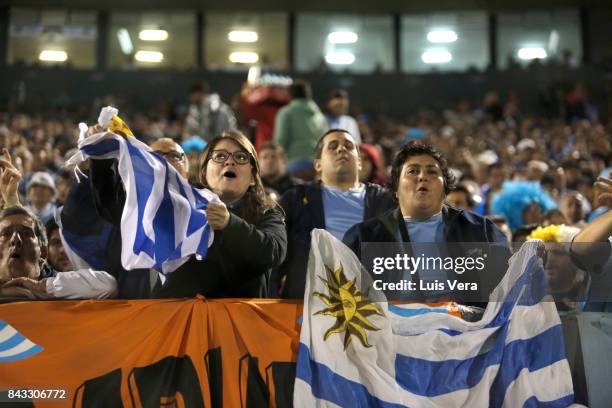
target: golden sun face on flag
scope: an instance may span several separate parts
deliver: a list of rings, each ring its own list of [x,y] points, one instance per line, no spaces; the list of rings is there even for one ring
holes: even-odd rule
[[[375,315],[385,316],[379,306],[373,303],[358,290],[355,284],[355,279],[348,281],[344,273],[342,264],[335,272],[326,265],[327,280],[319,276],[329,291],[329,295],[318,292],[312,293],[326,304],[327,308],[316,312],[315,315],[320,315],[336,317],[336,323],[325,332],[324,340],[334,333],[345,334],[344,341],[344,349],[346,350],[351,341],[352,336],[356,336],[360,341],[364,347],[372,347],[368,342],[366,330],[375,331],[380,330],[375,325],[368,321],[368,317]]]

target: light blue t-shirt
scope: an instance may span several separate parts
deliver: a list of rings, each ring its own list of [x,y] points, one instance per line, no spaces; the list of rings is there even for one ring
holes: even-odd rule
[[[363,221],[365,206],[365,187],[363,184],[359,187],[350,189],[344,192],[336,188],[323,186],[323,202],[325,222],[325,229],[338,239],[342,240],[347,230],[354,225]]]
[[[445,243],[444,232],[444,225],[441,212],[424,221],[418,221],[408,217],[404,217],[410,240],[410,242],[413,252],[413,257],[420,257],[432,259],[439,257],[444,257],[443,251],[440,251],[440,243]],[[437,280],[441,282],[445,282],[448,276],[444,269],[436,269],[434,262],[430,262],[431,267],[425,268],[418,268],[419,276],[422,281],[429,282],[433,282]],[[404,278],[410,280],[412,276],[409,271],[405,271]],[[440,295],[441,291],[436,293]]]

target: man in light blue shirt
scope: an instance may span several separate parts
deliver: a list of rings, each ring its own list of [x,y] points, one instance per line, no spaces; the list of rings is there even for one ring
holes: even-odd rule
[[[320,181],[297,186],[287,192],[281,199],[281,204],[286,214],[286,222],[288,238],[288,255],[280,270],[279,277],[287,277],[281,296],[288,298],[303,298],[304,292],[307,260],[310,249],[310,233],[315,228],[324,228],[340,240],[350,227],[365,220],[379,215],[395,207],[396,203],[392,196],[387,190],[376,184],[362,184],[359,180],[360,158],[357,143],[350,133],[341,129],[332,129],[323,135],[317,144],[314,168],[320,176]]]

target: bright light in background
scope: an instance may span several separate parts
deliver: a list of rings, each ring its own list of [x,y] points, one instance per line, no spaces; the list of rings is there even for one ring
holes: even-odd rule
[[[452,55],[449,51],[443,50],[435,50],[431,51],[426,51],[421,55],[421,59],[424,63],[429,64],[438,64],[447,63],[452,60]]]
[[[436,30],[430,31],[427,35],[427,41],[434,43],[451,43],[457,41],[458,37],[455,31],[449,30]]]
[[[155,51],[140,51],[136,52],[135,57],[136,61],[142,62],[153,63],[158,63],[162,61],[164,57],[163,53]]]
[[[540,47],[526,47],[518,50],[517,54],[519,59],[524,60],[543,59],[548,57],[546,50]]]
[[[119,43],[121,49],[124,54],[129,55],[133,53],[133,45],[128,31],[124,28],[120,28],[117,32],[117,36]]]
[[[229,41],[233,42],[248,43],[252,43],[258,41],[258,33],[253,31],[232,31],[228,33],[228,37]]]
[[[43,50],[39,55],[39,60],[43,61],[56,62],[63,62],[67,60],[67,54],[65,51],[57,50]]]
[[[329,42],[333,44],[349,44],[354,43],[358,41],[358,36],[355,32],[351,32],[345,31],[347,32],[331,32],[327,37]]]
[[[139,38],[144,41],[165,41],[168,37],[168,33],[166,30],[162,30],[146,29],[139,32]]]
[[[354,63],[355,59],[355,55],[350,52],[331,52],[325,55],[325,59],[328,64],[339,65],[348,65]]]
[[[259,57],[257,53],[253,52],[232,52],[229,56],[229,60],[233,63],[241,63],[245,64],[252,63],[256,63],[259,59]]]

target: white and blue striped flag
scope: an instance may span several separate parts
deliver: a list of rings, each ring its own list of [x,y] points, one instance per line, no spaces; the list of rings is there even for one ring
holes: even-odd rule
[[[44,349],[31,341],[9,324],[4,321],[0,320],[0,363],[12,362],[22,360],[33,356],[41,352]]]
[[[351,251],[325,231],[316,229],[312,234],[312,248],[309,262],[293,404],[298,407],[564,407],[573,405],[574,398],[569,366],[565,354],[562,328],[554,302],[547,296],[544,272],[536,252],[538,243],[534,241],[525,244],[511,259],[507,274],[492,294],[484,315],[479,322],[469,322],[447,313],[423,313],[425,305],[409,307],[421,310],[417,313],[403,313],[381,301],[373,302],[365,295],[369,290],[361,284],[369,280],[360,276],[361,264]]]
[[[172,272],[182,265],[193,255],[199,258],[204,258],[213,240],[213,231],[208,224],[205,212],[210,202],[220,202],[217,195],[206,189],[197,189],[192,186],[160,155],[151,151],[149,147],[129,134],[121,136],[110,131],[106,131],[84,138],[88,127],[81,123],[78,146],[80,153],[68,162],[74,164],[86,159],[118,159],[118,170],[126,195],[126,199],[121,218],[121,238],[122,242],[121,259],[122,266],[127,270],[138,269],[154,269],[164,274]],[[71,260],[77,267],[87,267],[89,258],[95,261],[94,250],[89,251],[79,243],[79,236],[64,234],[63,238],[70,249]],[[96,237],[104,241],[103,234]],[[89,243],[89,248],[93,248],[93,244]]]

